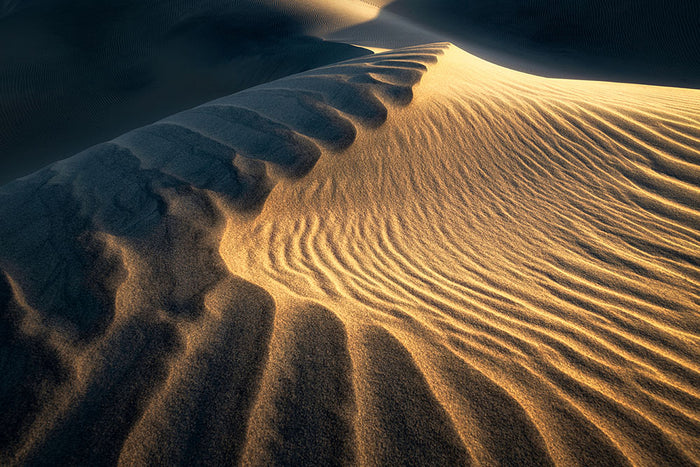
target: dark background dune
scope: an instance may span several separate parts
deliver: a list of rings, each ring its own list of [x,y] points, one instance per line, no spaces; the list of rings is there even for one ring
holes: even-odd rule
[[[69,156],[85,148],[178,111],[264,82],[340,60],[369,53],[361,48],[324,41],[307,35],[304,24],[292,15],[260,2],[221,1],[189,2],[119,0],[115,1],[53,0],[37,2],[5,3],[0,12],[0,166],[0,184],[25,175],[49,163]]]
[[[700,1],[611,0],[396,0],[385,7],[386,11],[398,14],[436,31],[444,33],[468,50],[472,49],[507,66],[514,66],[525,71],[554,76],[700,88]]]

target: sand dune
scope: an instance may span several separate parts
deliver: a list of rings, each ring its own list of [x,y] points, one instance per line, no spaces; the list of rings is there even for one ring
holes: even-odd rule
[[[542,78],[504,69],[443,43],[388,51],[308,71],[222,98],[133,131],[0,188],[0,288],[4,378],[0,386],[0,461],[4,464],[209,464],[528,465],[693,465],[700,462],[700,273],[699,268],[700,90]]]

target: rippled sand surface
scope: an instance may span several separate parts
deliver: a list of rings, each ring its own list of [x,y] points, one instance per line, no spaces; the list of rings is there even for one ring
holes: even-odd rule
[[[540,78],[492,65],[448,44],[431,44],[362,57],[279,80],[205,104],[129,133],[0,188],[0,294],[5,376],[1,389],[1,463],[221,464],[512,465],[696,465],[700,458],[700,91],[626,84]]]

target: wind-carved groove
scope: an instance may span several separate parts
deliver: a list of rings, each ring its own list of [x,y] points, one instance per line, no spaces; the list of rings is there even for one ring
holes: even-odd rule
[[[231,147],[234,152],[249,158],[271,163],[282,168],[288,177],[297,177],[306,174],[322,154],[316,144],[286,127],[270,120],[251,110],[232,106],[208,105],[193,109],[184,114],[171,117],[165,120],[198,132],[209,138]]]
[[[318,304],[310,303],[297,306],[285,312],[287,324],[276,330],[285,336],[286,344],[269,356],[276,365],[269,367],[266,382],[259,395],[257,409],[252,413],[244,455],[245,465],[352,465],[357,463],[357,443],[353,416],[357,410],[352,380],[353,368],[348,346],[347,332],[343,323],[333,312]]]
[[[357,129],[349,119],[345,117],[336,109],[328,105],[323,101],[322,94],[312,91],[306,91],[279,89],[267,89],[263,88],[252,92],[243,92],[236,95],[236,106],[244,108],[248,108],[277,121],[283,121],[291,129],[314,140],[320,145],[338,151],[345,149],[353,143],[357,134]],[[219,105],[228,105],[225,100],[220,100]]]
[[[7,465],[10,461],[9,453],[20,447],[32,424],[40,414],[43,401],[50,396],[53,391],[71,377],[70,372],[55,350],[49,345],[46,334],[33,329],[29,332],[21,328],[26,325],[26,313],[12,288],[9,278],[0,274],[0,334],[3,338],[0,350],[4,358],[14,363],[14,369],[20,377],[10,378],[11,373],[6,373],[0,384],[0,401],[6,409],[0,414],[0,423],[3,429],[0,433],[0,463]]]
[[[236,278],[226,278],[210,290],[208,308],[198,327],[203,328],[206,345],[194,346],[175,365],[168,383],[155,402],[151,404],[130,433],[119,460],[129,464],[144,464],[159,463],[195,465],[203,462],[229,466],[240,459],[250,415],[266,362],[275,308],[274,300],[263,289]]]
[[[376,431],[374,435],[369,435],[363,442],[377,464],[396,463],[400,465],[470,465],[471,458],[447,413],[436,399],[422,373],[413,360],[410,354],[396,338],[381,327],[370,327],[363,331],[360,344],[366,357],[362,375],[368,387],[367,401],[370,405],[364,425]]]

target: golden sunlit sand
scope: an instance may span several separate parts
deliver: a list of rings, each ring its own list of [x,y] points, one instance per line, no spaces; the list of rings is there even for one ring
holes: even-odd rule
[[[356,58],[248,89],[142,127],[0,188],[0,296],[11,384],[3,422],[12,428],[2,440],[0,464],[44,464],[56,458],[65,464],[424,465],[697,465],[700,458],[700,90],[543,78],[498,67],[443,42]]]

